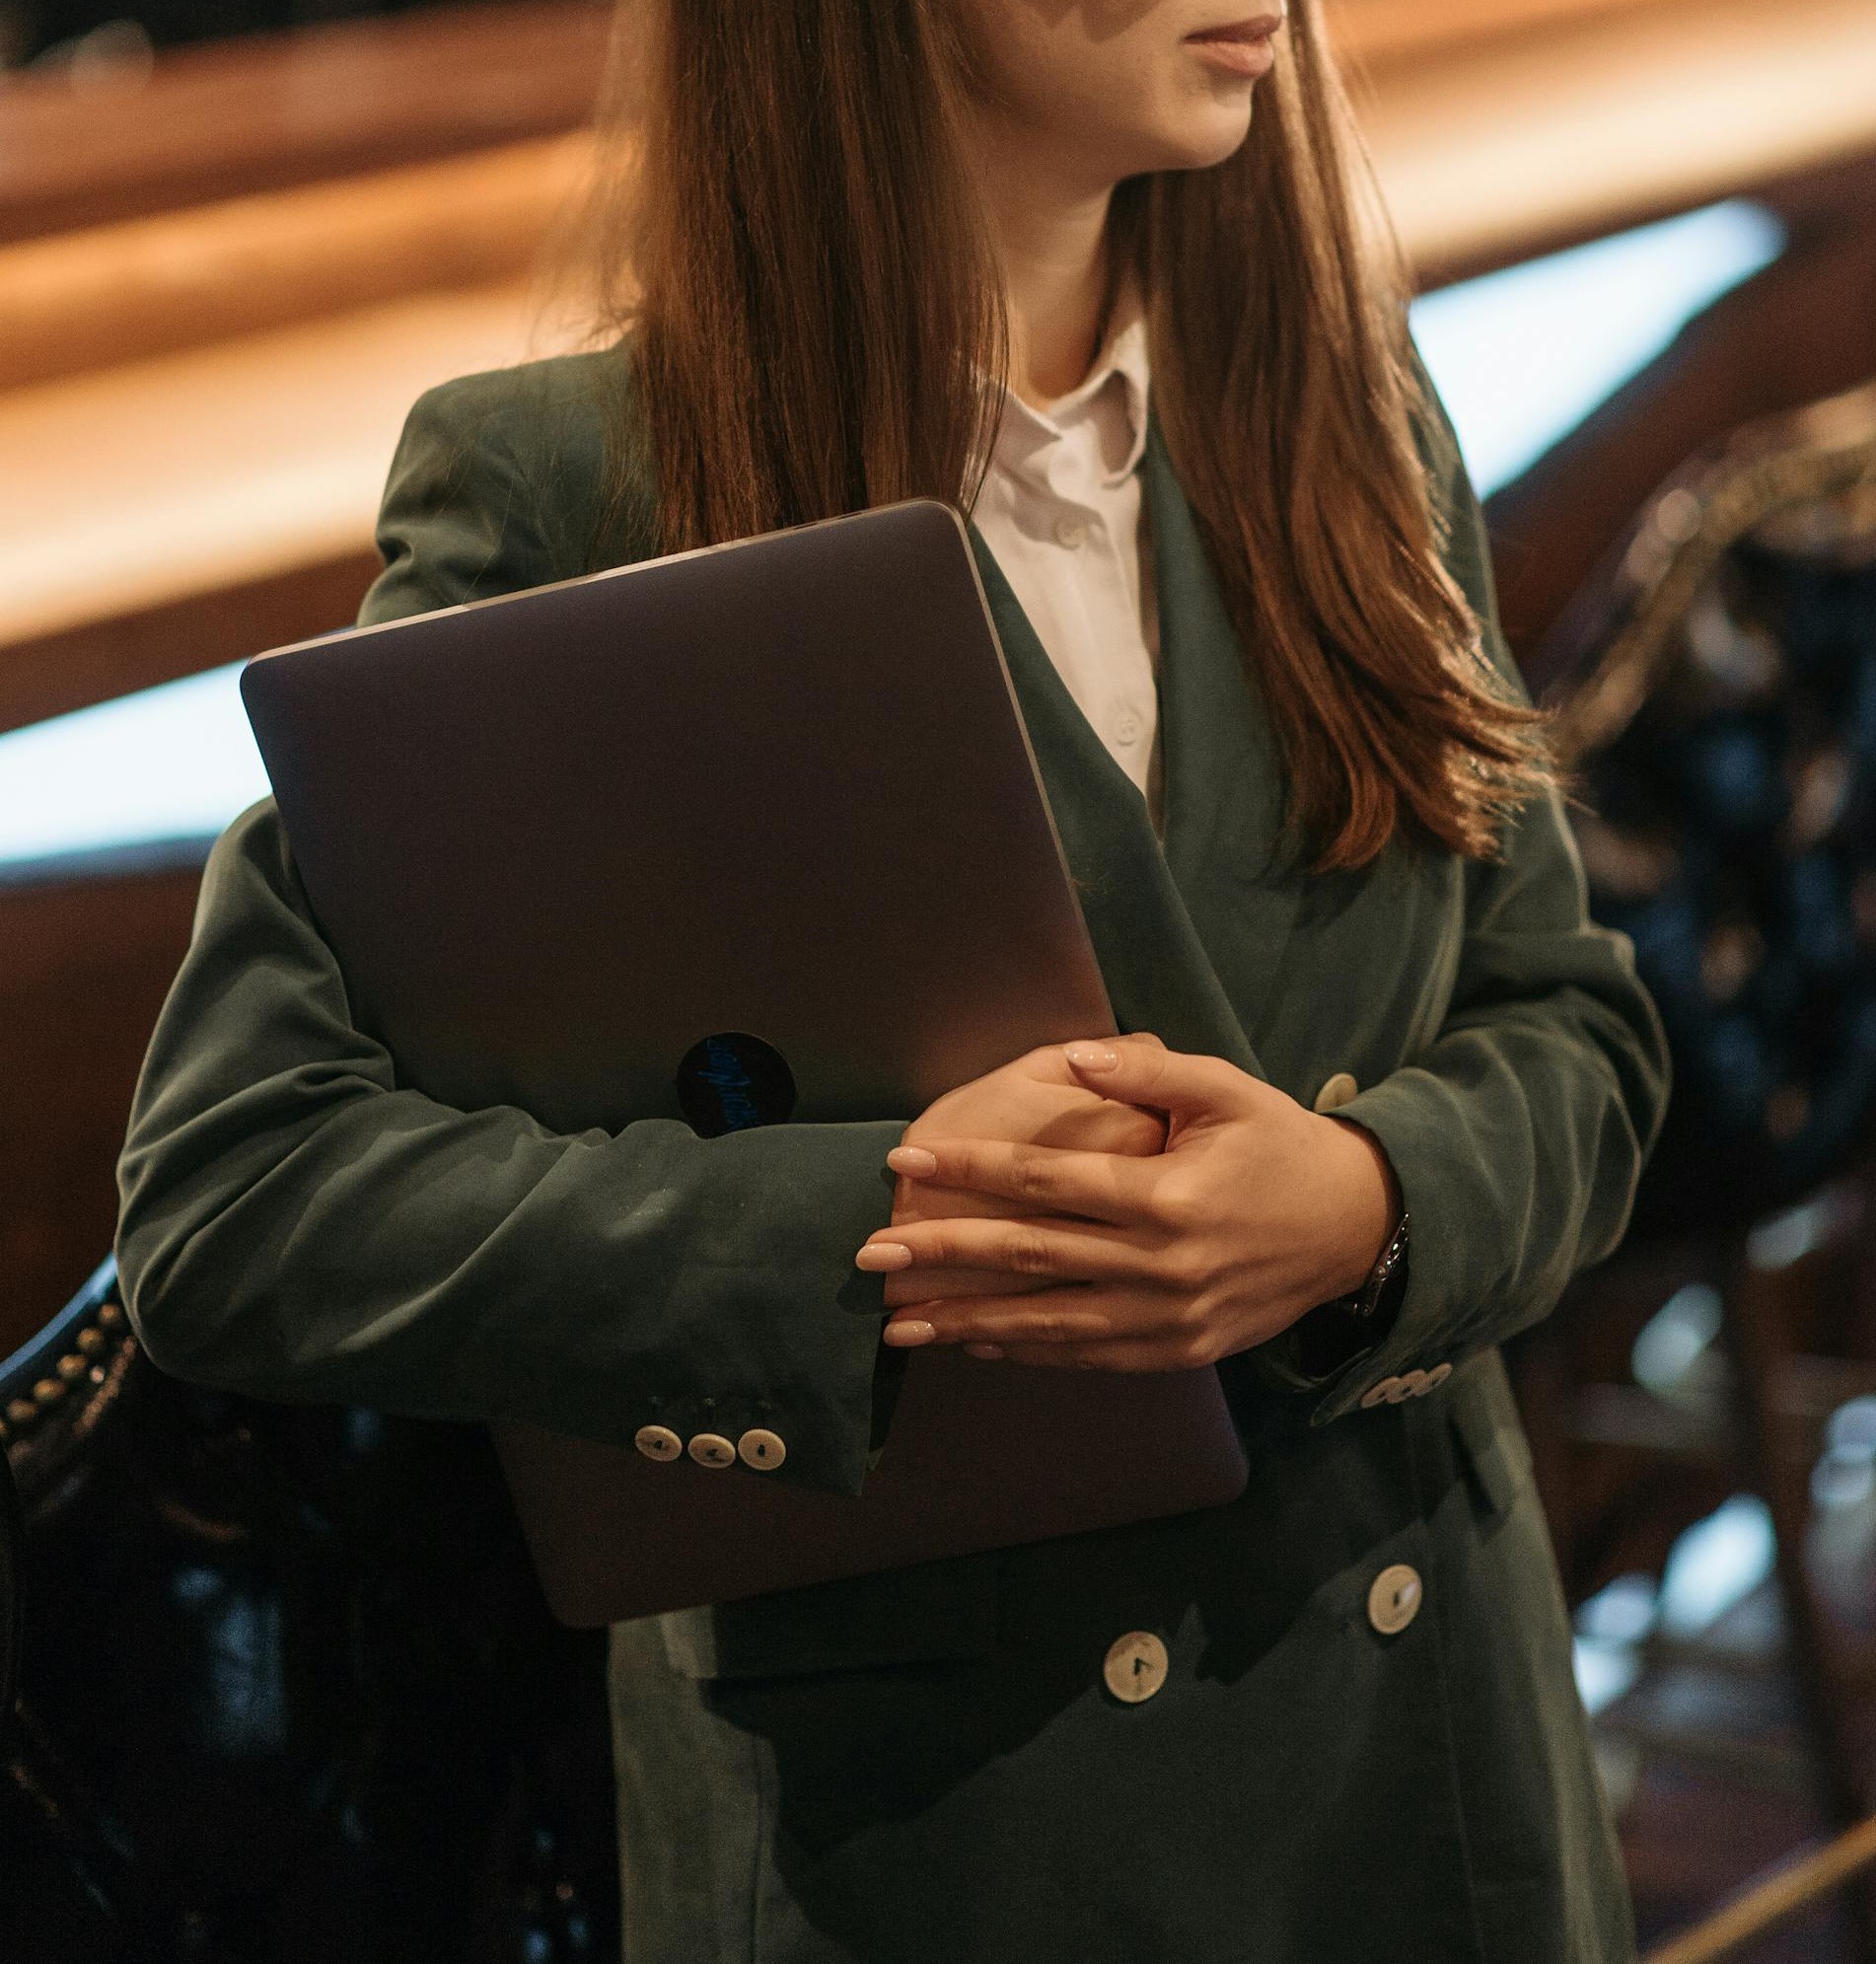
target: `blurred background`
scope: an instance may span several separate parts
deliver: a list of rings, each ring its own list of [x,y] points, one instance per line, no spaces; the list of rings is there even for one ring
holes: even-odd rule
[[[0,1626],[25,1613],[0,1787],[0,1955],[28,1960],[553,1959],[616,1954],[608,1765],[593,1644],[546,1627],[479,1439],[359,1413],[278,1413],[171,1386],[138,1355],[111,1291],[112,1166],[143,1044],[185,941],[206,843],[264,785],[234,688],[246,655],[350,622],[375,565],[370,525],[404,409],[432,382],[554,349],[536,275],[547,227],[579,175],[609,16],[587,0],[469,7],[253,0],[0,0],[0,1436],[19,1495],[1,1510]],[[1876,1086],[1876,0],[1330,0],[1379,172],[1420,286],[1414,327],[1488,504],[1505,627],[1534,690],[1554,705],[1579,786],[1578,828],[1596,912],[1630,933],[1675,1041],[1678,1101],[1628,1240],[1512,1358],[1578,1634],[1578,1667],[1646,1941],[1664,1958],[1876,1959],[1876,1237],[1867,1147]]]

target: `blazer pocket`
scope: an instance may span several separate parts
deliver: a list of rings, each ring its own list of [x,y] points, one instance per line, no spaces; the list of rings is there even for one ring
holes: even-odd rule
[[[717,1606],[666,1614],[658,1619],[667,1659],[674,1671],[695,1680],[720,1680],[983,1656],[995,1647],[996,1596],[992,1557],[979,1554],[798,1588]]]
[[[1446,1391],[1447,1409],[1460,1464],[1467,1476],[1477,1511],[1487,1526],[1496,1528],[1524,1495],[1535,1492],[1532,1456],[1499,1352],[1495,1348],[1477,1355],[1457,1370]]]

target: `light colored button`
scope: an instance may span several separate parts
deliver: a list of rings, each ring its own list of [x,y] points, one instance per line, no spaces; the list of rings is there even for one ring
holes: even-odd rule
[[[1452,1375],[1453,1365],[1449,1362],[1442,1362],[1427,1373],[1427,1382],[1423,1389],[1427,1393],[1437,1389]]]
[[[1139,1704],[1151,1698],[1163,1687],[1170,1667],[1166,1643],[1154,1633],[1135,1631],[1122,1636],[1111,1645],[1104,1663],[1104,1678],[1110,1692],[1122,1703]]]
[[[726,1436],[712,1432],[702,1432],[690,1437],[687,1449],[690,1458],[698,1464],[712,1468],[722,1468],[733,1464],[737,1457],[736,1447]]]
[[[649,1459],[664,1462],[672,1461],[682,1455],[685,1447],[681,1438],[673,1429],[661,1424],[647,1424],[638,1429],[633,1439],[638,1451]]]
[[[737,1450],[744,1463],[758,1470],[771,1470],[781,1465],[786,1455],[786,1448],[782,1439],[773,1431],[763,1428],[751,1428],[743,1433],[738,1442]]]
[[[1412,1623],[1421,1605],[1423,1594],[1420,1574],[1407,1564],[1388,1565],[1375,1579],[1368,1594],[1367,1611],[1372,1628],[1384,1636],[1399,1635]]]
[[[1056,542],[1066,548],[1077,549],[1087,542],[1089,529],[1085,521],[1075,517],[1065,516],[1056,521],[1053,531]]]
[[[1116,736],[1118,741],[1124,745],[1130,745],[1138,741],[1142,733],[1141,725],[1136,717],[1129,713],[1124,713],[1116,723]]]
[[[1387,1402],[1392,1405],[1397,1405],[1406,1401],[1415,1395],[1415,1389],[1411,1375],[1402,1375],[1389,1380]]]
[[[1428,1374],[1422,1370],[1414,1369],[1403,1375],[1399,1381],[1403,1388],[1401,1396],[1403,1400],[1422,1396],[1428,1387]]]
[[[1352,1074],[1344,1071],[1335,1073],[1323,1085],[1316,1096],[1313,1109],[1317,1114],[1327,1114],[1349,1102],[1358,1094],[1358,1083]]]
[[[1370,1387],[1360,1401],[1362,1410],[1374,1409],[1384,1403],[1398,1403],[1397,1388],[1402,1383],[1399,1378],[1390,1376],[1379,1381]]]

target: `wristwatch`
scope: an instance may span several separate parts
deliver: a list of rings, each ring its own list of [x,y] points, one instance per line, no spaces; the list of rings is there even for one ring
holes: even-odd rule
[[[1379,1257],[1359,1288],[1313,1308],[1293,1326],[1296,1361],[1308,1377],[1325,1379],[1383,1342],[1398,1317],[1407,1286],[1409,1214],[1404,1209]]]
[[[1392,1235],[1359,1289],[1335,1301],[1351,1317],[1372,1334],[1391,1325],[1405,1291],[1410,1215],[1404,1207]]]

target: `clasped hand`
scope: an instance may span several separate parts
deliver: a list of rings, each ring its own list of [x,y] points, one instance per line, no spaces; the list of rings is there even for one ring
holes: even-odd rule
[[[857,1267],[887,1273],[888,1345],[960,1344],[973,1354],[1030,1364],[1144,1371],[1199,1367],[1271,1339],[1315,1305],[1358,1287],[1384,1248],[1400,1206],[1394,1174],[1378,1141],[1357,1125],[1311,1112],[1283,1093],[1219,1058],[1169,1052],[1156,1038],[1138,1035],[1039,1050],[934,1102],[887,1158],[899,1178],[893,1220],[858,1251]]]

